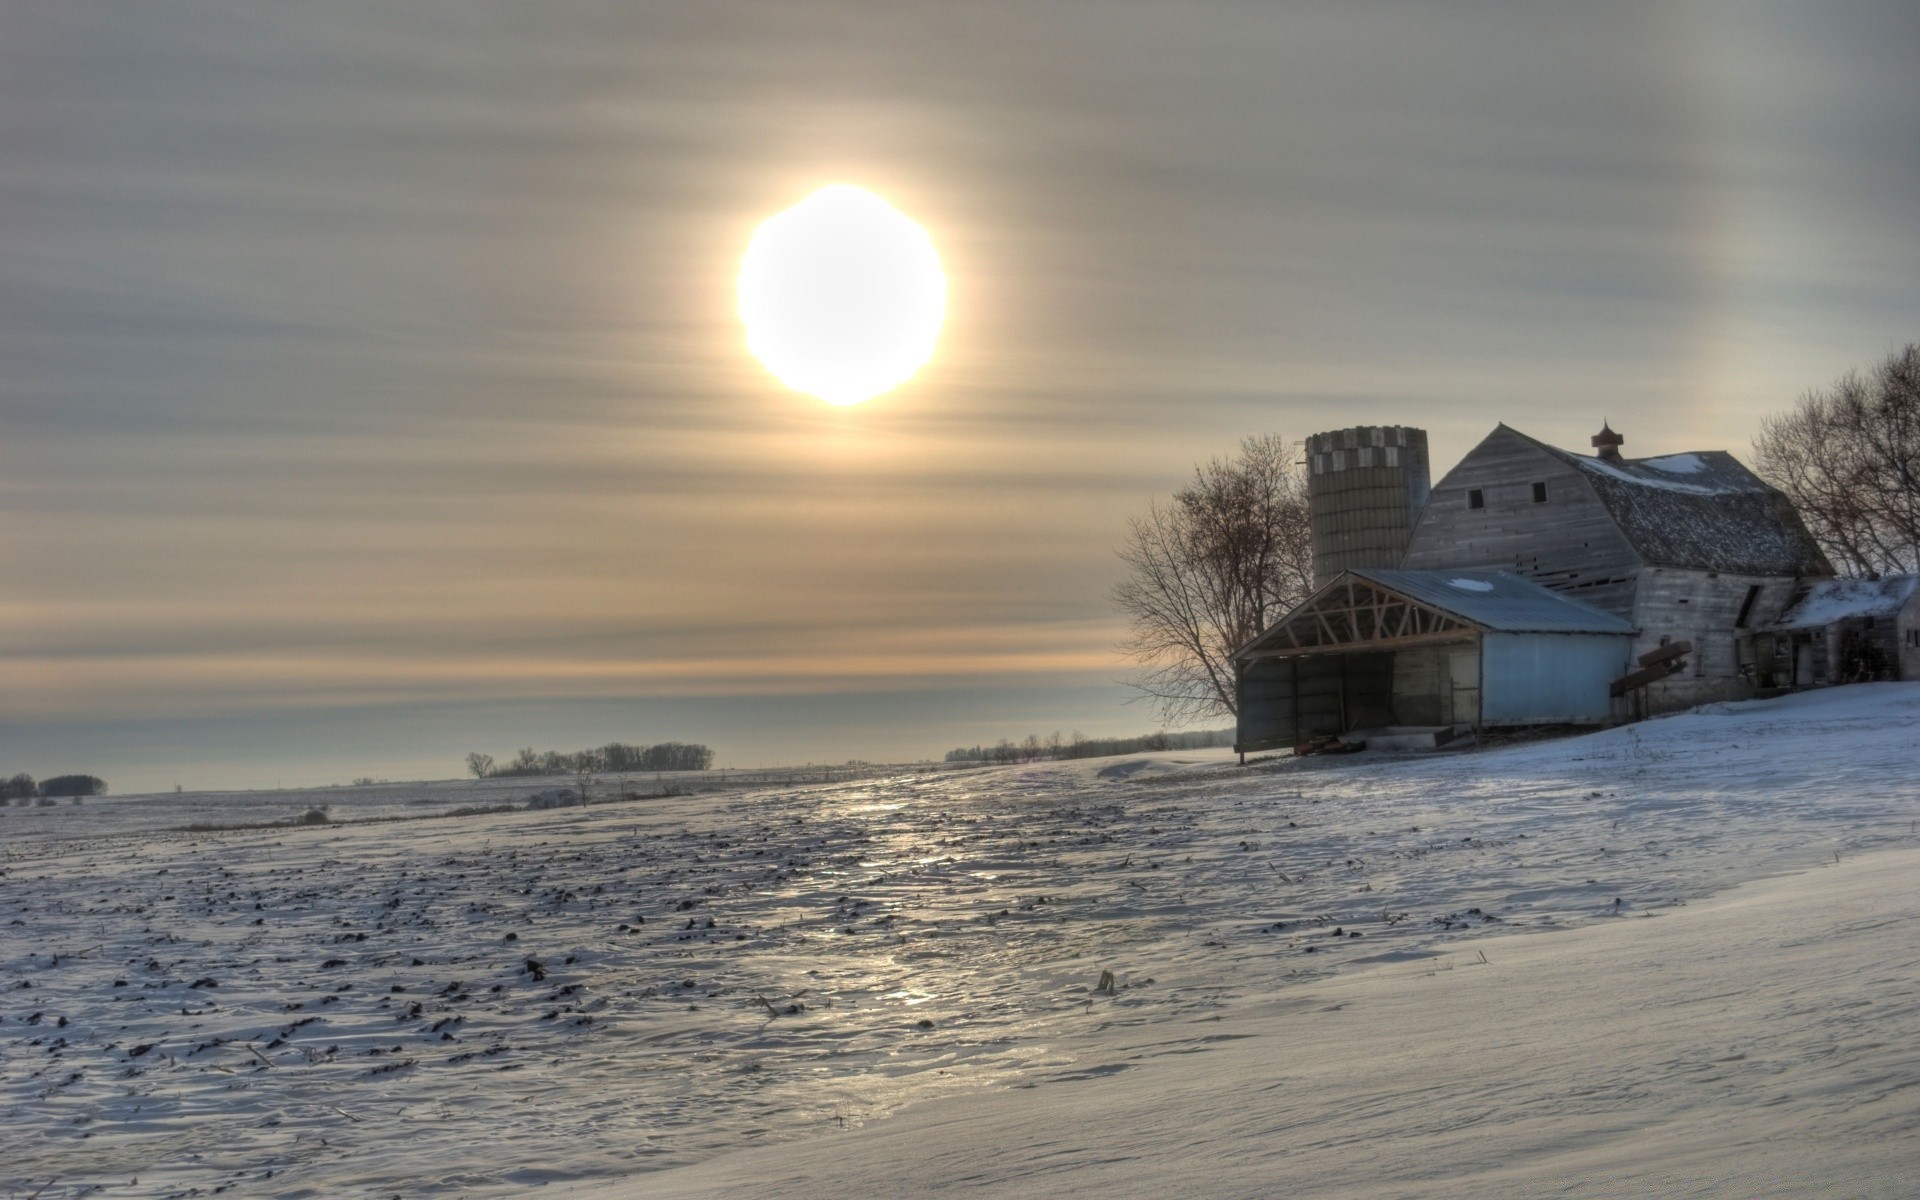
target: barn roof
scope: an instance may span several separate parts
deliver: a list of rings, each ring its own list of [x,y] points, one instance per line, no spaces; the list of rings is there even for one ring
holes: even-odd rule
[[[1920,590],[1920,575],[1894,575],[1875,580],[1859,579],[1834,579],[1815,582],[1768,628],[1783,631],[1822,627],[1836,621],[1851,618],[1893,616]]]
[[[1593,606],[1552,591],[1532,581],[1508,572],[1479,570],[1396,570],[1360,567],[1350,573],[1494,632],[1634,633],[1632,623]]]
[[[1830,564],[1787,499],[1725,451],[1699,451],[1638,459],[1604,459],[1577,454],[1530,439],[1553,456],[1581,470],[1620,529],[1646,564],[1754,575],[1831,576]]]

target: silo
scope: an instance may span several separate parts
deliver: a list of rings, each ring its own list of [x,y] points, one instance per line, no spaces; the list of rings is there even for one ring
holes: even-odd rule
[[[1358,567],[1398,568],[1409,543],[1413,527],[1431,489],[1426,431],[1402,426],[1362,426],[1310,436],[1307,440],[1308,476],[1315,582],[1317,587],[1346,569]]]

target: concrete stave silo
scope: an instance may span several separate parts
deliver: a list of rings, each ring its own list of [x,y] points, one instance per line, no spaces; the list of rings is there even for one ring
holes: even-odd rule
[[[1351,568],[1398,568],[1430,489],[1430,472],[1426,431],[1404,426],[1362,426],[1313,435],[1306,442],[1315,585],[1320,585]]]

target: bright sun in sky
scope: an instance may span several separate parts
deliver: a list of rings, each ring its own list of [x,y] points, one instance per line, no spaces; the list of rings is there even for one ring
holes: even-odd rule
[[[946,277],[931,239],[924,229],[873,192],[838,183],[822,189],[761,224],[746,250],[739,276],[739,309],[751,351],[786,386],[836,405],[853,405],[890,390],[909,379],[933,354],[945,312]]]

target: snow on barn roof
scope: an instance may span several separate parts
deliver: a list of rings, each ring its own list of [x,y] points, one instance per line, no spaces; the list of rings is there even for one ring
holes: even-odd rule
[[[1920,575],[1896,575],[1876,579],[1835,579],[1816,582],[1794,602],[1770,628],[1783,631],[1823,627],[1836,621],[1853,618],[1893,616],[1920,590]]]
[[[1821,576],[1833,574],[1831,566],[1786,498],[1725,451],[1698,451],[1640,459],[1604,459],[1577,454],[1530,439],[1553,456],[1581,470],[1620,529],[1647,565],[1704,569],[1738,574]]]
[[[1635,628],[1623,618],[1549,590],[1532,581],[1508,572],[1473,570],[1397,570],[1357,567],[1349,573],[1492,631],[1631,634]]]

